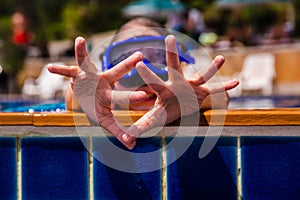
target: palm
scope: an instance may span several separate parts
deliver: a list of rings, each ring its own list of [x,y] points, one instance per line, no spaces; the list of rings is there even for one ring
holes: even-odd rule
[[[224,83],[218,83],[209,87],[205,84],[219,69],[222,65],[224,61],[224,57],[217,57],[208,68],[202,73],[198,73],[191,79],[186,79],[183,74],[177,53],[175,36],[168,36],[166,39],[166,53],[169,81],[164,82],[141,62],[136,65],[137,69],[140,74],[149,87],[156,93],[157,97],[154,107],[130,127],[127,133],[135,137],[156,126],[164,125],[184,116],[192,114],[198,111],[208,95],[217,93],[224,92],[237,86],[239,82],[235,80]]]
[[[124,127],[115,119],[110,107],[113,103],[136,102],[141,101],[147,97],[146,93],[141,91],[137,92],[121,91],[117,91],[113,90],[113,84],[134,67],[136,63],[142,59],[141,53],[136,53],[117,65],[113,68],[98,75],[95,65],[90,60],[87,52],[85,48],[86,44],[84,38],[77,38],[75,42],[75,49],[78,66],[51,66],[48,68],[51,72],[67,76],[72,78],[71,85],[72,91],[81,108],[89,118],[98,123],[105,129],[110,132],[121,142],[128,148],[133,148],[135,144],[135,139],[126,134]]]

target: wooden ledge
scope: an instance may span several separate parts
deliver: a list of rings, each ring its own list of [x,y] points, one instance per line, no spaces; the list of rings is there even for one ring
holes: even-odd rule
[[[32,125],[32,114],[30,113],[1,113],[0,111],[0,125]]]
[[[207,122],[207,124],[212,125],[239,126],[253,126],[258,125],[262,126],[285,125],[300,125],[300,108],[279,108],[277,109],[244,109],[222,110],[208,110],[203,113]],[[216,120],[212,120],[213,118],[217,118],[218,115],[221,120],[224,115],[226,116],[224,122]]]
[[[206,125],[219,126],[269,126],[300,125],[300,108],[281,108],[279,109],[243,109],[221,110],[208,110],[201,112],[199,125],[208,126]],[[22,125],[45,126],[89,126],[94,125],[89,120],[84,113],[68,112],[63,113],[0,113],[0,125]],[[125,126],[129,126],[136,121],[146,113],[145,111],[113,111],[114,114],[117,120]],[[171,124],[174,125],[179,125],[180,119]]]

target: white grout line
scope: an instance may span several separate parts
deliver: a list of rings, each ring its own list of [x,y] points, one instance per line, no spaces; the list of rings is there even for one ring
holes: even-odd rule
[[[236,199],[241,200],[242,200],[242,181],[241,177],[242,173],[241,162],[241,138],[239,137],[237,137],[237,184],[238,194],[238,198]]]
[[[167,200],[168,195],[167,194],[167,158],[165,146],[166,141],[166,137],[162,136],[162,147],[161,151],[162,155],[161,184],[161,188],[162,200]],[[94,200],[94,179],[93,168],[92,141],[92,137],[88,137],[88,172],[88,184],[89,198],[90,200]],[[22,200],[22,169],[21,146],[21,139],[20,137],[16,137],[17,153],[16,151],[17,167],[17,198],[18,200]],[[241,200],[242,198],[242,179],[241,175],[242,170],[241,165],[241,138],[237,136],[237,187],[238,193],[237,191],[238,198],[236,199]]]
[[[161,139],[162,141],[162,167],[161,171],[162,175],[161,186],[162,190],[161,191],[162,196],[162,200],[167,200],[167,168],[166,147],[165,149],[166,143],[166,137],[162,135]]]
[[[16,151],[17,161],[17,198],[18,200],[22,200],[22,169],[21,148],[21,139],[20,137],[16,137],[17,153]]]
[[[88,173],[89,187],[89,200],[94,200],[94,183],[93,166],[93,154],[92,149],[93,151],[92,146],[93,146],[92,143],[92,137],[88,137],[88,143],[89,147],[88,152],[88,171],[89,175]]]

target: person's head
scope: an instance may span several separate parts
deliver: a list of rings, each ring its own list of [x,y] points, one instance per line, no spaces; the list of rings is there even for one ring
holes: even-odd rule
[[[166,29],[165,30],[163,25],[149,18],[143,17],[139,17],[132,19],[123,24],[117,31],[112,41],[112,43],[113,43],[135,37],[148,36],[166,36],[169,34],[167,30]]]
[[[106,50],[103,56],[102,65],[103,71],[111,68],[137,51],[142,52],[144,58],[143,62],[162,79],[166,81],[168,79],[168,75],[166,63],[165,38],[169,33],[167,29],[164,29],[162,25],[151,19],[143,17],[139,17],[129,21],[120,27],[116,34],[113,38],[110,46]],[[148,100],[143,102],[129,105],[129,109],[138,110],[147,110],[151,108],[155,100],[155,96],[145,84],[143,80],[135,69],[134,69],[126,75],[115,84],[117,90],[130,90],[134,89],[146,91],[150,94],[152,94]]]

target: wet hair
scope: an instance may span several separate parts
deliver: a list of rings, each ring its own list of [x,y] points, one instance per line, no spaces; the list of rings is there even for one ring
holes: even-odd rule
[[[169,34],[168,32],[163,25],[154,20],[150,18],[144,17],[138,17],[131,19],[123,24],[117,31],[112,41],[114,42],[115,41],[118,39],[118,34],[125,31],[129,30],[132,26],[140,25],[141,27],[150,28],[157,32],[162,36],[166,36]]]

